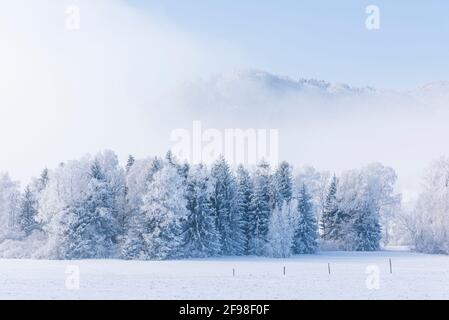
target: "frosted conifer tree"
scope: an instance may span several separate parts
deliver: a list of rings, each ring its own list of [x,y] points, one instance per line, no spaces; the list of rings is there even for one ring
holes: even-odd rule
[[[145,219],[141,208],[143,204],[143,197],[147,191],[149,183],[152,181],[154,174],[162,168],[162,162],[157,159],[147,158],[135,160],[134,164],[129,169],[126,174],[126,184],[127,188],[126,199],[126,210],[125,231],[125,235],[122,241],[121,248],[121,256],[126,259],[146,259],[145,243],[143,237],[143,227]]]
[[[177,170],[179,175],[184,179],[184,183],[187,178],[189,169],[189,165],[186,163],[181,165],[171,150],[169,150],[166,154],[165,158],[165,162],[169,165],[174,167]]]
[[[49,236],[48,248],[50,257],[71,259],[82,258],[106,258],[115,256],[122,228],[121,221],[123,214],[125,189],[123,171],[119,166],[116,155],[110,151],[106,151],[97,155],[93,161],[88,156],[79,161],[72,161],[67,164],[61,164],[50,180],[50,182],[43,195],[38,216]]]
[[[264,254],[267,241],[268,229],[268,225],[271,212],[271,207],[270,196],[271,188],[270,167],[267,162],[263,162],[258,165],[255,173],[254,182],[254,191],[251,203],[251,208],[249,218],[248,231],[249,239],[248,254],[260,255]]]
[[[296,227],[294,239],[294,248],[293,250],[295,254],[306,254],[315,253],[317,249],[318,245],[317,240],[317,225],[316,218],[314,213],[312,200],[309,194],[305,185],[301,184],[299,191],[297,203],[297,210]]]
[[[121,191],[114,189],[107,176],[107,171],[113,169],[105,166],[103,162],[105,155],[100,154],[91,166],[90,173],[90,179],[88,185],[88,194],[87,199],[72,206],[69,209],[74,218],[69,222],[69,249],[67,255],[71,258],[107,258],[115,255],[122,230],[121,221],[122,211],[121,202],[117,202],[116,193]]]
[[[49,175],[49,171],[46,167],[42,172],[40,176],[34,183],[33,189],[37,192],[35,193],[41,194],[42,192],[47,186],[49,182],[50,177]]]
[[[75,238],[71,225],[76,223],[81,217],[76,213],[83,210],[78,210],[88,197],[89,193],[89,189],[88,185],[91,178],[89,174],[92,162],[90,158],[85,157],[80,160],[74,161],[70,161],[64,164],[61,163],[56,169],[51,172],[49,181],[47,186],[43,191],[39,203],[39,210],[37,218],[44,231],[48,236],[48,241],[46,247],[42,249],[42,255],[48,258],[59,259],[72,258],[70,244],[71,239]]]
[[[296,184],[299,188],[303,184],[305,185],[309,194],[311,195],[314,209],[317,220],[321,222],[321,216],[323,212],[324,203],[332,177],[329,173],[325,171],[321,172],[317,171],[314,167],[308,166],[301,168],[296,179]],[[299,189],[296,191],[299,192]]]
[[[34,230],[39,230],[41,226],[40,225],[37,220],[37,216],[39,209],[39,201],[42,194],[49,182],[49,173],[48,169],[44,169],[38,179],[33,179],[31,183],[26,187],[21,197],[20,204],[20,210],[18,219],[18,223],[19,227],[25,234],[25,236],[29,236]]]
[[[151,161],[151,165],[147,175],[147,179],[151,182],[153,180],[153,176],[159,171],[163,168],[164,164],[164,160],[160,158],[156,157]]]
[[[109,199],[102,199],[111,213],[110,221],[111,219],[111,230],[117,228],[111,236],[115,245],[120,242],[125,232],[126,208],[126,195],[127,191],[125,170],[120,166],[117,155],[114,152],[107,150],[98,154],[95,160],[99,163],[101,171],[104,176],[103,184],[105,189],[105,194],[109,195]]]
[[[217,255],[220,251],[219,235],[216,229],[215,217],[213,214],[211,206],[211,187],[207,170],[203,165],[198,165],[191,170],[187,180],[187,190],[186,194],[187,202],[188,216],[184,228],[184,237],[183,241],[184,255],[187,257],[205,257]]]
[[[132,260],[143,260],[147,259],[147,251],[145,245],[145,240],[143,236],[143,225],[145,222],[143,215],[140,211],[136,211],[128,219],[126,227],[126,233],[124,237],[123,241],[121,245],[121,257],[125,259]]]
[[[245,240],[243,232],[242,218],[238,200],[237,185],[234,177],[224,157],[220,157],[213,165],[211,171],[212,194],[211,201],[213,213],[216,218],[217,229],[220,235],[221,251],[222,255],[240,255],[244,253],[244,248]]]
[[[32,191],[30,186],[27,186],[22,196],[20,208],[19,224],[20,228],[25,234],[27,237],[34,230],[38,227],[38,222],[37,224],[36,218],[38,211],[38,200],[35,193]]]
[[[379,250],[380,246],[381,233],[381,229],[376,208],[372,207],[373,204],[368,201],[363,201],[351,212],[350,229],[347,236],[346,244],[346,249],[358,251],[374,251]]]
[[[288,203],[292,200],[293,188],[293,180],[292,167],[286,161],[281,162],[273,176],[272,183],[273,183],[272,188],[272,205],[281,207],[283,205],[284,201]]]
[[[143,198],[143,204],[141,208],[143,215],[142,236],[146,253],[145,257],[148,259],[155,259],[159,260],[172,258],[181,256],[180,248],[183,239],[182,230],[182,225],[186,220],[188,211],[186,207],[185,190],[185,186],[182,178],[173,166],[167,164],[155,173]]]
[[[375,163],[358,170],[351,170],[344,173],[341,177],[339,187],[339,210],[345,226],[341,233],[343,235],[341,244],[345,250],[369,251],[378,250],[380,246],[381,233],[380,214],[386,206],[390,206],[391,199],[395,200],[398,196],[393,193],[396,176],[394,170],[377,163]]]
[[[135,162],[135,160],[134,156],[130,155],[129,154],[127,161],[126,168],[126,172],[130,172],[129,171]]]
[[[340,214],[338,205],[337,196],[337,179],[335,175],[334,175],[331,180],[326,193],[323,206],[323,211],[321,217],[321,224],[322,238],[325,240],[339,240],[339,229],[340,227],[337,222],[339,214]]]
[[[0,178],[0,240],[1,240],[12,232],[18,231],[18,220],[20,212],[20,193],[18,189],[18,183],[11,180],[8,174],[1,174]]]
[[[241,165],[237,168],[237,185],[238,201],[242,217],[242,227],[244,232],[245,238],[245,253],[248,254],[250,237],[249,226],[251,222],[252,199],[254,191],[254,186],[252,178],[247,170]]]

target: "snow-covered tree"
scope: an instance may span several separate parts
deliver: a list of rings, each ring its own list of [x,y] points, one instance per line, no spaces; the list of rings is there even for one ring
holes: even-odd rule
[[[369,193],[371,198],[373,198],[375,210],[378,210],[378,217],[381,230],[382,242],[387,245],[390,241],[390,238],[394,238],[397,232],[400,232],[395,224],[401,209],[401,194],[395,192],[395,184],[397,180],[397,176],[394,170],[379,163],[373,163],[363,168],[362,172],[365,181],[365,185],[369,186],[366,192]]]
[[[271,177],[269,164],[265,162],[261,162],[257,167],[254,178],[254,192],[251,201],[251,208],[249,217],[248,230],[249,239],[248,254],[261,255],[264,254],[267,241],[269,219],[271,212],[271,203],[270,199],[271,187]]]
[[[165,157],[165,161],[170,165],[175,167],[179,167],[179,164],[176,158],[176,157],[170,149],[166,154]]]
[[[323,239],[338,242],[343,238],[344,228],[346,221],[346,217],[344,212],[339,209],[339,204],[337,198],[337,189],[338,181],[336,176],[334,175],[331,180],[327,189],[323,206],[323,211],[321,215],[321,234]]]
[[[142,216],[139,212],[128,218],[127,225],[126,233],[121,244],[120,249],[120,256],[125,259],[130,260],[144,260],[148,259],[147,252],[145,245],[145,240],[143,236],[143,226],[144,220]]]
[[[152,181],[155,174],[163,168],[164,164],[164,160],[160,158],[156,157],[151,161],[150,171],[149,169],[148,177],[148,181]]]
[[[18,182],[12,181],[8,174],[1,174],[0,177],[0,240],[4,239],[7,236],[13,232],[18,231],[18,220],[20,212],[20,195],[19,186]]]
[[[312,199],[307,190],[306,186],[302,184],[299,191],[297,202],[297,213],[296,226],[294,240],[294,246],[293,251],[297,254],[306,254],[315,253],[318,247],[317,236],[318,238],[317,229],[317,225],[316,218],[314,213]]]
[[[115,256],[120,237],[123,231],[124,189],[124,182],[122,173],[118,166],[116,155],[106,152],[96,156],[91,165],[89,173],[90,178],[87,185],[87,197],[81,201],[74,204],[67,209],[72,218],[69,222],[68,247],[66,252],[67,258],[107,258]]]
[[[129,171],[134,164],[136,160],[135,159],[133,155],[129,155],[127,160],[126,167],[126,172],[130,172]]]
[[[48,253],[49,257],[70,259],[81,258],[107,258],[115,255],[122,230],[122,221],[123,217],[125,188],[123,170],[119,167],[116,155],[109,150],[99,154],[93,159],[86,157],[78,161],[71,161],[60,166],[54,173],[50,180],[49,184],[45,190],[39,208],[38,218],[42,222],[44,231],[49,234]]]
[[[249,227],[252,222],[251,221],[252,199],[254,191],[254,186],[252,178],[248,171],[241,164],[237,170],[237,187],[238,201],[241,214],[242,218],[242,226],[245,239],[245,253],[248,254],[249,252],[249,248],[250,234]]]
[[[148,190],[143,197],[143,204],[141,208],[143,214],[141,223],[142,225],[142,231],[141,236],[144,241],[144,247],[146,252],[143,256],[148,259],[167,259],[181,256],[180,248],[183,239],[182,226],[186,219],[188,214],[185,196],[186,194],[185,185],[182,178],[174,167],[168,164],[164,164],[162,168],[155,173],[148,186]]]
[[[287,162],[283,161],[279,165],[277,169],[272,178],[271,202],[273,207],[277,206],[281,208],[284,202],[290,203],[292,199],[293,191],[293,180],[292,167]]]
[[[110,210],[113,222],[117,224],[117,233],[113,236],[115,244],[124,235],[126,219],[126,194],[127,190],[126,181],[126,174],[124,169],[120,166],[117,155],[113,152],[109,150],[103,152],[96,155],[95,160],[99,166],[100,172],[99,170],[100,176],[103,180],[96,179],[95,182],[101,182],[108,197],[105,202],[109,209]]]
[[[211,176],[212,190],[211,201],[213,213],[216,218],[217,229],[220,235],[221,251],[222,255],[240,255],[244,253],[245,237],[243,231],[242,213],[240,209],[238,198],[237,185],[229,166],[224,157],[220,157],[213,165],[211,171]]]
[[[380,246],[381,230],[378,217],[378,212],[374,205],[369,199],[356,204],[356,206],[349,212],[350,218],[350,230],[348,227],[348,233],[346,236],[345,248],[350,250],[361,251],[374,251],[379,250]]]
[[[42,194],[39,204],[38,220],[44,231],[48,236],[48,241],[46,247],[42,249],[41,255],[48,258],[61,259],[66,258],[69,244],[68,237],[71,230],[69,224],[77,218],[73,208],[84,201],[88,196],[88,186],[90,178],[89,174],[91,162],[89,156],[82,159],[61,164],[54,170],[50,174],[49,182]]]
[[[180,164],[180,163],[175,156],[171,150],[170,150],[166,153],[165,160],[168,165],[169,165],[173,166],[178,172],[181,177],[185,180],[187,179],[189,170],[189,165],[188,163]]]
[[[203,165],[191,167],[186,163],[181,166],[169,151],[164,159],[156,158],[137,160],[130,156],[125,166],[121,167],[115,154],[109,150],[96,155],[62,163],[54,170],[44,170],[39,179],[33,179],[21,195],[16,182],[11,181],[8,175],[0,175],[0,240],[21,242],[23,247],[35,238],[41,247],[37,252],[37,257],[64,259],[122,257],[128,259],[166,259],[184,257],[205,257],[219,255],[269,255],[275,257],[286,257],[293,253],[314,253],[317,249],[317,207],[322,211],[320,222],[323,240],[346,250],[379,250],[382,229],[385,244],[394,230],[390,221],[396,217],[401,198],[394,191],[396,175],[393,169],[379,164],[372,164],[361,169],[344,172],[338,179],[310,168],[298,176],[299,189],[294,188],[291,166],[286,162],[281,163],[273,175],[267,162],[260,163],[252,176],[243,166],[238,167],[235,177],[223,156],[209,170]],[[406,226],[410,230],[416,249],[420,251],[449,253],[449,221],[447,212],[449,207],[449,160],[443,159],[434,164],[428,175],[413,218],[407,220]]]
[[[295,227],[293,222],[294,218],[293,215],[294,209],[292,203],[288,203],[285,201],[280,209],[277,205],[270,216],[267,237],[267,242],[265,252],[267,256],[278,258],[286,258],[291,256],[294,238]]]
[[[300,169],[297,177],[296,178],[296,185],[300,188],[304,184],[307,189],[308,193],[311,195],[315,214],[317,221],[321,221],[321,216],[323,212],[323,209],[328,190],[332,177],[328,171],[321,172],[317,171],[314,167],[307,166]],[[299,193],[299,189],[295,191]]]
[[[49,175],[49,171],[46,167],[42,172],[40,176],[33,184],[32,190],[33,189],[39,194],[46,188],[49,182],[50,177]]]
[[[34,230],[38,227],[38,222],[37,224],[36,218],[38,211],[38,200],[35,193],[32,190],[30,186],[27,186],[22,196],[21,201],[20,208],[19,219],[18,223],[20,228],[25,234],[27,236]]]
[[[378,250],[380,246],[381,232],[380,215],[385,205],[389,206],[391,199],[398,198],[394,193],[394,184],[396,177],[394,170],[377,163],[366,166],[359,170],[353,170],[343,173],[340,180],[338,193],[339,203],[339,211],[342,212],[346,222],[345,225],[343,247],[348,250],[369,251]]]
[[[407,226],[410,232],[415,250],[419,252],[445,254],[449,254],[449,158],[443,157],[431,163],[423,179],[422,189],[416,204],[413,214],[409,218],[407,222]]]
[[[49,169],[44,169],[41,174],[39,178],[33,179],[31,183],[26,187],[21,197],[20,204],[20,210],[18,219],[18,223],[20,230],[24,232],[25,236],[29,236],[33,231],[41,229],[37,220],[37,216],[39,209],[39,201],[41,197],[43,191],[49,183]]]
[[[204,165],[198,165],[191,170],[187,180],[187,189],[186,194],[187,202],[188,216],[184,226],[184,237],[183,242],[184,256],[189,257],[205,257],[217,255],[221,250],[218,231],[216,229],[216,218],[213,214],[212,210],[211,197],[212,190],[208,173]]]
[[[136,160],[126,173],[126,213],[124,237],[121,246],[121,256],[126,259],[145,259],[146,255],[144,244],[143,233],[144,216],[141,209],[143,204],[143,198],[148,188],[149,183],[153,180],[154,174],[162,168],[162,164],[161,160],[150,158]]]

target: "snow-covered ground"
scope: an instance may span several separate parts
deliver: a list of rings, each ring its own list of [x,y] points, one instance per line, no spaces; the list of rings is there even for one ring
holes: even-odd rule
[[[325,252],[315,255],[296,256],[290,259],[244,258],[227,258],[180,261],[147,261],[94,260],[72,261],[24,260],[0,260],[0,299],[218,299],[430,299],[449,299],[449,256],[417,254],[401,250],[389,250],[374,253],[338,252]],[[390,274],[389,262],[390,257],[394,273]],[[330,263],[331,274],[328,273],[328,263]],[[287,275],[282,274],[285,265]]]

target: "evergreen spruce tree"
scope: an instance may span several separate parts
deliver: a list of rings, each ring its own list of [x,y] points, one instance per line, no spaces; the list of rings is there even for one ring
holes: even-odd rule
[[[234,177],[231,172],[229,166],[222,155],[214,164],[211,170],[212,184],[212,192],[211,201],[213,213],[216,219],[217,229],[220,235],[221,251],[222,255],[240,255],[244,253],[244,248],[245,240],[242,227],[242,218],[238,200],[237,185]]]
[[[38,194],[39,194],[45,189],[49,182],[50,177],[49,175],[49,171],[46,167],[42,172],[38,180],[37,181],[35,189]]]
[[[19,222],[19,228],[24,232],[26,236],[31,235],[32,231],[38,228],[38,224],[36,218],[38,211],[38,202],[35,193],[32,191],[30,186],[27,186],[22,197],[21,201],[19,219],[18,224]]]
[[[66,207],[61,215],[64,220],[61,221],[66,230],[59,249],[61,258],[66,259],[79,259],[106,258],[98,255],[96,243],[98,233],[96,229],[96,218],[93,212],[89,212],[85,202],[80,201]]]
[[[139,211],[135,211],[129,218],[127,225],[126,232],[121,249],[121,257],[125,259],[132,260],[147,260],[147,251],[145,247],[145,240],[143,236],[144,232],[143,226],[145,222],[143,214]]]
[[[153,179],[153,176],[159,171],[163,168],[164,164],[164,160],[160,158],[156,157],[152,160],[152,161],[150,169],[148,173],[148,177],[147,179],[150,183]]]
[[[249,240],[248,253],[255,255],[264,255],[266,245],[267,244],[268,226],[271,210],[270,194],[271,190],[270,165],[265,162],[261,162],[256,169],[254,180],[254,192],[251,201],[251,208],[248,221],[248,232]]]
[[[348,222],[347,231],[345,238],[346,249],[358,251],[374,251],[379,250],[380,246],[381,232],[381,228],[379,223],[378,210],[370,200],[369,198],[364,198],[350,214],[350,219]]]
[[[133,155],[129,155],[128,158],[126,166],[126,172],[130,172],[129,171],[135,162],[135,159]]]
[[[183,242],[184,252],[184,256],[189,257],[195,257],[199,258],[218,255],[220,251],[219,235],[216,229],[216,224],[211,205],[211,187],[207,171],[204,165],[199,165],[193,169],[187,179],[187,190],[186,194],[188,214],[184,229],[184,237]]]
[[[325,240],[337,240],[336,227],[336,222],[338,217],[339,211],[337,199],[336,195],[337,193],[337,179],[335,175],[334,175],[330,183],[326,193],[323,206],[323,210],[321,220],[321,224],[322,238]]]
[[[121,256],[125,259],[132,259],[145,260],[150,258],[145,241],[144,237],[147,220],[145,214],[142,210],[143,202],[143,198],[148,192],[148,187],[157,173],[163,168],[164,164],[163,160],[156,157],[152,159],[137,160],[127,173],[126,219],[125,230],[125,235],[121,245]]]
[[[94,218],[93,222],[97,225],[97,233],[99,233],[97,241],[97,256],[104,257],[110,257],[115,251],[118,238],[122,231],[119,219],[122,213],[120,208],[116,206],[115,197],[115,193],[106,176],[106,169],[102,168],[98,161],[95,161],[91,170],[91,194],[87,201],[87,208]]]
[[[169,164],[165,165],[155,173],[152,180],[149,184],[147,193],[143,196],[143,203],[141,210],[143,214],[142,229],[142,236],[146,252],[144,255],[146,259],[155,259],[159,260],[179,257],[183,254],[180,251],[183,238],[182,229],[182,225],[187,217],[188,212],[186,207],[185,190],[185,186],[182,178],[174,167]]]
[[[245,241],[245,254],[249,254],[250,240],[251,239],[250,234],[249,227],[251,223],[252,198],[254,191],[254,186],[253,181],[248,171],[244,167],[243,165],[240,165],[237,170],[237,185],[238,201],[241,213],[242,219],[242,225]]]
[[[175,156],[171,150],[167,151],[167,152],[165,156],[165,159],[168,164],[172,166],[177,167],[179,166],[179,164]]]
[[[33,179],[32,183],[26,187],[22,196],[20,200],[20,210],[18,220],[19,228],[24,232],[26,236],[30,235],[33,231],[41,227],[38,221],[37,216],[39,209],[39,200],[42,193],[48,184],[49,180],[49,173],[48,169],[44,169],[38,179]]]
[[[278,167],[273,177],[272,196],[272,207],[277,206],[281,208],[284,202],[290,203],[292,199],[293,189],[293,180],[292,167],[287,162],[283,161]]]
[[[297,224],[295,232],[294,241],[294,248],[293,250],[295,254],[306,254],[315,253],[317,249],[318,245],[317,240],[317,223],[314,214],[313,206],[311,198],[309,194],[305,185],[301,184],[299,191],[297,207]]]
[[[119,215],[115,206],[114,194],[108,183],[104,170],[101,166],[100,162],[96,159],[91,166],[90,173],[90,179],[88,187],[88,196],[84,201],[80,201],[67,208],[70,218],[69,222],[68,249],[66,253],[66,257],[71,259],[76,258],[108,258],[115,254],[120,228],[118,219]]]
[[[188,172],[189,168],[189,165],[186,163],[183,165],[180,164],[176,157],[170,149],[166,154],[165,158],[165,162],[169,165],[175,168],[178,172],[178,173],[184,180],[187,179]]]

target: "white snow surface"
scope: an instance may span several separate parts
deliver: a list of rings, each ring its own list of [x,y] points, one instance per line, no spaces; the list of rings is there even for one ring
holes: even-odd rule
[[[295,256],[289,259],[275,259],[252,257],[227,258],[169,261],[76,260],[72,261],[26,260],[0,260],[0,299],[251,299],[434,299],[449,299],[449,256],[418,254],[399,249],[390,249],[384,251],[368,253],[364,252],[322,252],[316,255],[307,255]],[[379,289],[368,289],[367,284],[369,266],[378,266],[379,274]],[[72,266],[79,266],[79,289],[67,289],[66,284]],[[390,274],[389,262],[390,257],[394,273]],[[287,275],[282,274],[285,265]],[[330,262],[331,274],[327,273]],[[233,269],[236,273],[234,278]]]

